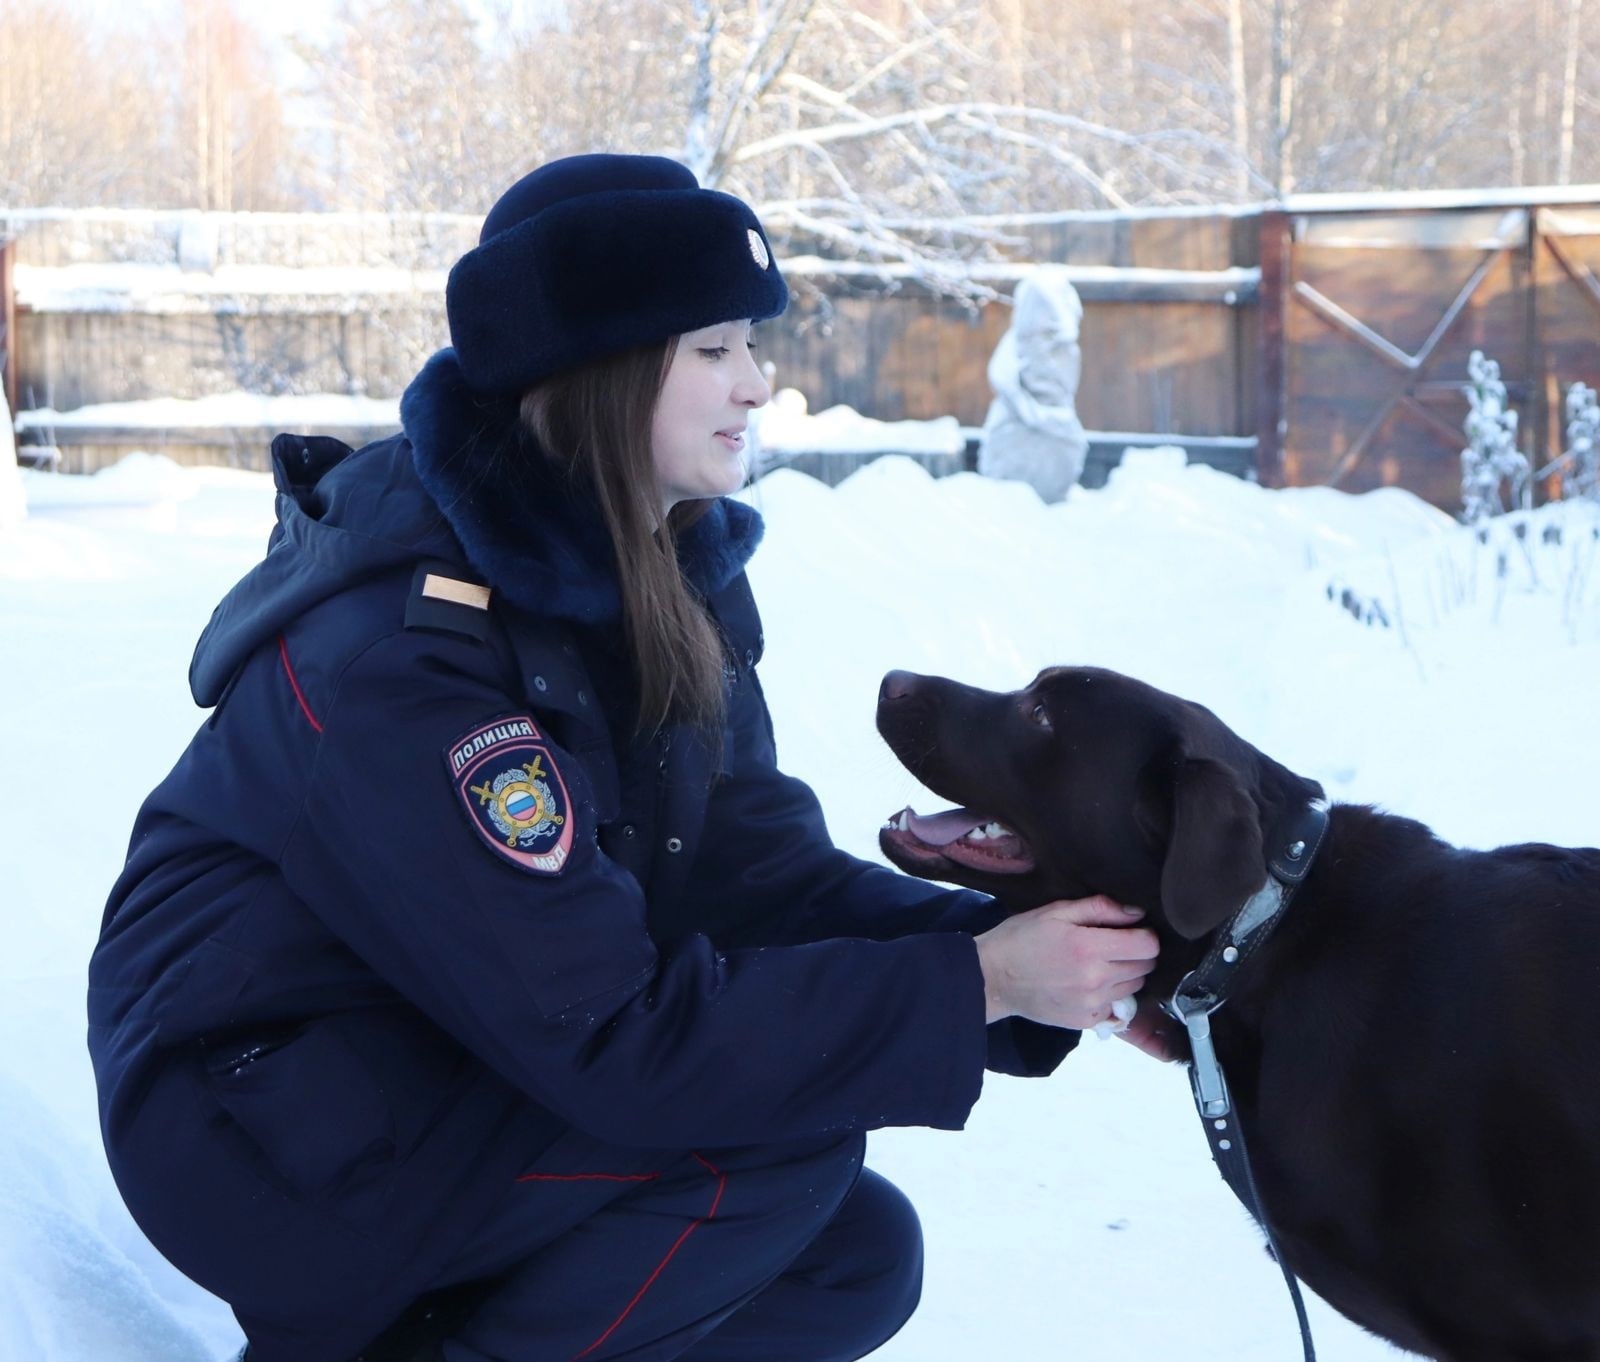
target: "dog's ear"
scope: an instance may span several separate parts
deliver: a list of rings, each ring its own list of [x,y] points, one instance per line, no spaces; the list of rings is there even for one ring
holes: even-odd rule
[[[1221,926],[1266,879],[1262,833],[1257,804],[1237,773],[1223,763],[1207,758],[1184,758],[1177,763],[1173,776],[1170,825],[1161,879],[1161,898],[1164,915],[1174,930],[1187,939],[1196,939]]]

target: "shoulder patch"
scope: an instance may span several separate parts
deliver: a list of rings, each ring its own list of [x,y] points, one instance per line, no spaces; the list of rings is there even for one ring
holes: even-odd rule
[[[445,753],[446,764],[469,822],[488,847],[520,869],[534,874],[554,876],[562,872],[570,855],[574,837],[571,800],[548,744],[528,715],[511,715],[483,723],[452,743]]]

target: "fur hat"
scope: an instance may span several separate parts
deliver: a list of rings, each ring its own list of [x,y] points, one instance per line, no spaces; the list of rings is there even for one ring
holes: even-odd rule
[[[594,154],[563,158],[540,167],[510,187],[486,216],[478,246],[464,255],[450,271],[445,294],[451,339],[469,387],[481,393],[519,392],[549,375],[623,349],[730,320],[771,318],[785,310],[788,294],[759,221],[747,205],[731,195],[700,188],[691,170],[669,159],[649,156]]]

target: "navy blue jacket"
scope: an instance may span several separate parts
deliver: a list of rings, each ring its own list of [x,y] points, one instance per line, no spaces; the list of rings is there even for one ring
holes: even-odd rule
[[[192,691],[213,713],[140,813],[90,969],[90,1035],[108,1154],[125,1196],[157,1245],[184,1234],[160,1152],[195,1114],[282,1195],[359,1201],[364,1224],[401,1245],[451,1219],[469,1221],[531,1156],[569,1125],[611,1142],[658,1147],[730,1146],[893,1125],[962,1126],[988,1063],[1016,1073],[1048,1073],[1076,1037],[1023,1022],[988,1028],[972,935],[1000,917],[982,895],[938,888],[836,850],[811,790],[780,772],[755,668],[763,640],[743,570],[762,528],[748,507],[718,500],[681,540],[680,560],[727,639],[727,724],[718,741],[682,727],[635,738],[613,556],[597,512],[517,431],[514,404],[472,397],[447,349],[420,373],[401,406],[406,434],[353,452],[334,440],[281,436],[274,446],[279,518],[265,558],[219,605],[193,659]]]

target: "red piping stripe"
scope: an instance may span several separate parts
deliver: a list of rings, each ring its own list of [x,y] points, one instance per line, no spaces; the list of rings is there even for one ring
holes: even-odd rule
[[[711,1206],[706,1214],[693,1222],[684,1230],[614,1322],[590,1345],[573,1357],[572,1362],[576,1362],[602,1345],[623,1322],[647,1292],[684,1242],[695,1229],[714,1218],[726,1186],[727,1177],[696,1152],[691,1155],[719,1181]]]
[[[285,638],[281,633],[278,638],[280,655],[283,666],[299,705],[315,732],[319,734],[323,733],[323,726],[317,719],[309,706],[298,682],[288,656]]]
[[[560,1182],[590,1180],[602,1180],[624,1182],[647,1182],[659,1178],[659,1173],[624,1175],[601,1173],[589,1173],[564,1175],[533,1173],[527,1173],[514,1178],[515,1182],[547,1181]]]

